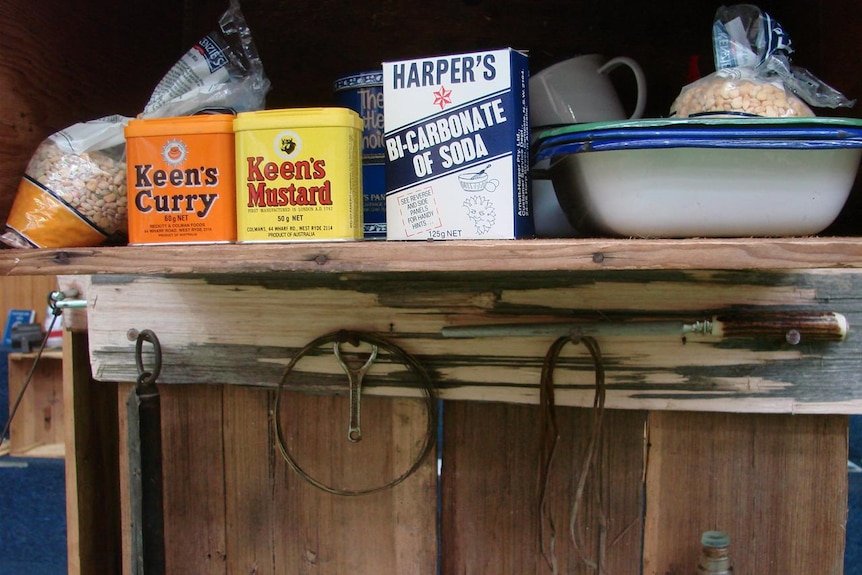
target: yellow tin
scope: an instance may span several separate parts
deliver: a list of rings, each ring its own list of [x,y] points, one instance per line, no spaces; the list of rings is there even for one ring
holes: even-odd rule
[[[363,238],[362,184],[361,179],[363,122],[357,112],[346,108],[295,108],[238,113],[234,123],[236,154],[237,204],[237,241],[241,243],[337,240],[358,240]]]

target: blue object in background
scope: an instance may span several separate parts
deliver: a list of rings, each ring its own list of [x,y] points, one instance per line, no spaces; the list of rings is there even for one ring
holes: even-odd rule
[[[854,463],[862,468],[862,416],[850,416],[849,435],[849,459]]]
[[[0,430],[4,429],[8,420],[9,408],[8,377],[8,352],[4,351],[0,351],[0,371]]]
[[[851,465],[849,474],[848,515],[846,534],[845,566],[844,575],[862,575],[862,471]],[[862,468],[862,416],[855,415],[850,417],[849,442],[849,461],[857,467]]]
[[[5,456],[0,459],[0,574],[7,575],[19,574],[34,575],[66,575],[67,571],[64,460],[56,458],[24,458]]]
[[[862,472],[854,472],[849,475],[849,511],[848,515],[844,575],[862,575]]]

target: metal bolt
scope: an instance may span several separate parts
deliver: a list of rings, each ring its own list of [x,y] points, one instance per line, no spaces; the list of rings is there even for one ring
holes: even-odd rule
[[[138,339],[139,335],[139,331],[133,328],[132,328],[127,331],[127,339],[130,341],[135,341]]]
[[[799,344],[802,338],[800,333],[797,329],[792,329],[785,333],[785,339],[787,343],[791,345],[795,345]]]

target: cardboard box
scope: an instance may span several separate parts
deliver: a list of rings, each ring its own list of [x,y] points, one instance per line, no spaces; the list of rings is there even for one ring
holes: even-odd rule
[[[385,114],[384,124],[386,155],[386,216],[388,240],[468,239],[513,239],[533,236],[532,206],[529,184],[528,61],[526,54],[510,49],[383,63]]]

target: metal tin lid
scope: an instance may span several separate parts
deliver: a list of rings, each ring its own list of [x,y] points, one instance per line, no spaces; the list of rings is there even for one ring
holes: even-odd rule
[[[721,548],[728,547],[730,543],[730,539],[727,533],[722,531],[706,531],[702,534],[701,541],[702,545],[706,547],[717,548]]]
[[[131,119],[124,129],[125,138],[136,137],[165,136],[186,134],[233,133],[234,114],[204,114],[200,115],[144,119]]]
[[[382,70],[371,71],[359,72],[339,78],[333,84],[333,88],[335,92],[347,89],[352,89],[364,86],[383,86],[383,74]]]
[[[358,113],[348,108],[336,107],[318,107],[316,108],[299,108],[277,109],[239,113],[233,123],[234,131],[238,132],[251,130],[322,127],[344,127],[362,130],[363,122]]]

